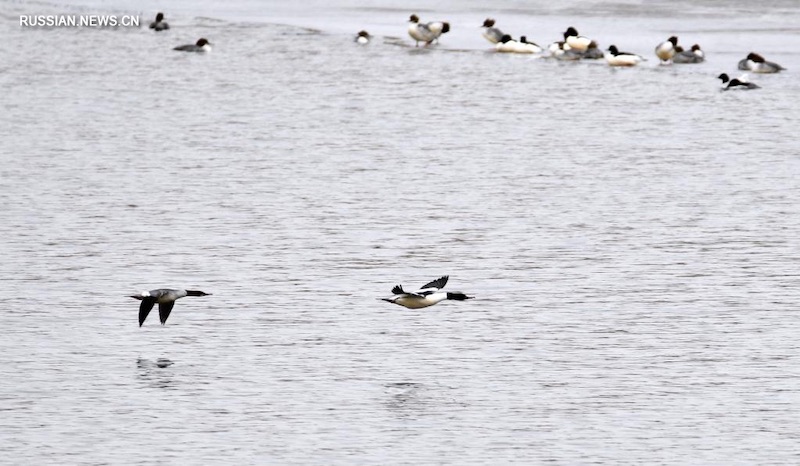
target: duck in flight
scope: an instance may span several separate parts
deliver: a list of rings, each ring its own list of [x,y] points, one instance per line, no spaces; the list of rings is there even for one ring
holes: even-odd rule
[[[474,298],[461,292],[448,292],[440,291],[447,283],[449,276],[445,275],[426,284],[418,290],[413,292],[407,292],[403,290],[402,285],[396,285],[392,290],[392,294],[396,295],[391,298],[382,298],[382,300],[412,309],[418,309],[434,305],[444,300],[452,300],[461,301]]]
[[[129,296],[141,301],[139,312],[139,326],[141,327],[156,302],[159,304],[159,316],[161,324],[165,324],[171,312],[176,300],[188,296],[206,296],[211,294],[202,291],[192,290],[156,289],[157,290],[146,291],[136,295]]]

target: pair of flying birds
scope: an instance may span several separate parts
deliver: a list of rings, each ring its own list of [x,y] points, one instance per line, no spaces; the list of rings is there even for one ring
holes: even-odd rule
[[[392,289],[393,297],[389,298],[382,298],[382,300],[412,309],[418,309],[434,305],[445,300],[461,301],[474,298],[461,292],[446,292],[441,290],[447,284],[449,276],[445,275],[426,284],[418,290],[413,292],[406,292],[401,285],[397,285]],[[159,316],[161,324],[165,324],[174,306],[176,300],[188,296],[206,296],[211,294],[195,290],[157,289],[156,290],[146,291],[131,297],[141,301],[139,312],[139,326],[141,327],[155,304],[159,303]]]

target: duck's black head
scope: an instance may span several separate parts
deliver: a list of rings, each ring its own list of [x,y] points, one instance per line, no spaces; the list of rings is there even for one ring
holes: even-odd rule
[[[450,24],[447,22],[443,22],[442,33],[442,34],[446,33],[450,31]]]
[[[164,20],[164,14],[160,12],[158,13],[157,14],[155,20],[156,22],[160,22]]]
[[[756,53],[752,52],[748,54],[747,59],[757,63],[761,63],[765,62],[765,59],[760,55]]]
[[[410,22],[414,23],[418,23],[419,21],[419,19],[417,15],[416,14],[412,14],[409,19]]]
[[[200,38],[196,43],[197,46],[200,47],[207,45],[211,45],[209,41],[207,39],[203,38]]]
[[[608,50],[612,55],[616,55],[619,53],[618,48],[614,45],[610,45],[608,49]]]
[[[577,30],[573,27],[569,27],[563,34],[565,39],[568,37],[573,36],[578,36],[578,34]]]
[[[677,46],[678,40],[677,36],[672,36],[668,38],[668,41],[672,43],[673,46]]]
[[[474,297],[467,296],[467,295],[461,292],[455,291],[457,292],[447,292],[447,299],[450,300],[456,300],[461,301],[469,299],[473,299]]]
[[[728,82],[730,80],[729,76],[725,73],[723,73],[718,76],[718,79],[722,80],[722,82],[723,84]]]
[[[211,295],[210,293],[206,293],[202,291],[196,290],[186,290],[187,294],[187,296],[204,296]]]
[[[495,20],[490,18],[487,18],[483,23],[482,27],[488,27],[486,28],[493,27],[495,23]]]
[[[365,30],[363,30],[358,33],[359,38],[360,37],[370,38],[368,37],[370,37],[368,32]]]

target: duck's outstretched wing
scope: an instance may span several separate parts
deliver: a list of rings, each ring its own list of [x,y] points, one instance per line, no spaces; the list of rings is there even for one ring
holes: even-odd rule
[[[444,287],[449,279],[449,275],[445,275],[424,285],[420,290],[424,290],[432,288],[436,289],[440,289]]]
[[[159,315],[161,324],[164,325],[166,322],[170,314],[173,307],[174,307],[175,301],[159,303]]]
[[[141,300],[139,312],[139,326],[141,327],[154,305],[156,301],[156,299],[152,297],[146,297],[142,298],[136,298]]]
[[[412,296],[423,297],[430,292],[421,292],[422,290],[414,292],[409,292],[404,290],[401,285],[397,285],[391,290],[394,295]],[[394,297],[392,300],[393,301]]]

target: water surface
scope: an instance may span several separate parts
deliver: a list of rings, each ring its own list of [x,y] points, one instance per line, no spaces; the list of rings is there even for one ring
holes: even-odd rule
[[[800,207],[798,158],[800,9],[794,2],[771,2],[768,6],[723,2],[562,4],[504,1],[488,12],[479,2],[454,2],[415,10],[425,19],[449,19],[454,30],[432,49],[414,48],[404,32],[409,9],[389,2],[318,2],[303,6],[251,2],[178,4],[166,16],[174,28],[160,35],[145,29],[20,29],[19,14],[110,11],[104,2],[71,4],[0,2],[0,27],[6,43],[0,70],[4,94],[0,116],[0,247],[4,310],[0,315],[0,434],[6,463],[373,464],[797,464],[800,459],[797,321]],[[636,69],[614,70],[601,63],[568,63],[491,53],[477,26],[490,15],[502,26],[546,45],[570,25],[601,41],[650,58]],[[412,288],[446,273],[449,287],[478,298],[414,312],[380,301],[397,282]],[[180,300],[164,328],[153,317],[138,329],[136,292],[164,286],[205,290],[213,296]],[[718,73],[729,72],[751,50],[787,67],[787,73],[750,77],[763,87],[754,92],[719,92]],[[673,33],[704,48],[709,59],[701,65],[660,67],[651,49]],[[170,48],[207,36],[216,46],[209,55],[179,54]],[[140,12],[147,19],[164,5],[121,3],[114,12]],[[379,36],[362,48],[351,41],[360,28]]]

